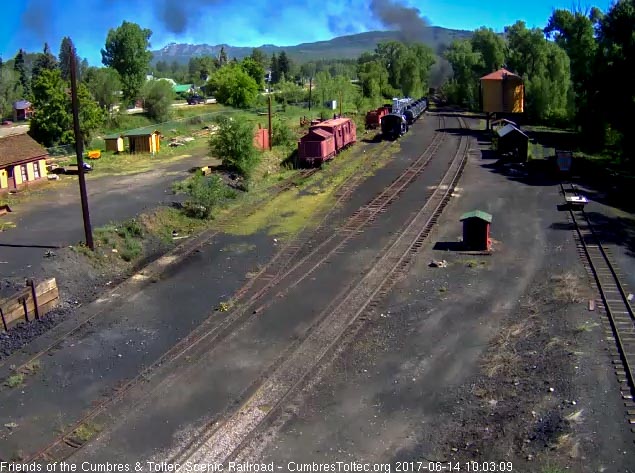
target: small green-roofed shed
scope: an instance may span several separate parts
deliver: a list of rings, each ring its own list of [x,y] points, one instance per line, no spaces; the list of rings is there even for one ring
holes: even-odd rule
[[[481,251],[490,249],[490,240],[489,236],[492,219],[492,215],[480,210],[473,210],[462,215],[460,219],[463,223],[463,244],[467,249]]]
[[[173,86],[173,91],[178,94],[179,93],[187,93],[192,89],[193,85],[194,84],[178,84]]]
[[[483,211],[477,210],[473,210],[475,211],[468,212],[462,215],[460,219],[460,221],[462,221],[471,218],[479,218],[486,221],[486,222],[491,223],[492,219],[492,215]]]
[[[105,145],[106,151],[112,151],[117,153],[124,151],[124,140],[122,134],[113,134],[104,136]]]

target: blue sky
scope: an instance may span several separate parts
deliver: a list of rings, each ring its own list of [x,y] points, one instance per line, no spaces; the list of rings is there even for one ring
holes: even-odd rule
[[[543,27],[554,8],[570,8],[573,2],[569,0],[542,0],[505,2],[488,0],[193,0],[8,0],[0,9],[4,18],[0,44],[0,54],[4,60],[13,57],[20,46],[29,51],[41,51],[44,42],[48,41],[53,52],[58,53],[61,38],[67,35],[72,38],[81,57],[87,57],[91,65],[100,65],[102,48],[109,28],[119,26],[123,20],[132,21],[152,30],[151,45],[155,50],[170,42],[204,43],[213,44],[225,43],[237,46],[255,46],[263,44],[290,45],[327,39],[344,34],[366,31],[370,29],[391,29],[372,6],[382,5],[389,15],[392,9],[416,8],[430,24],[450,28],[471,30],[483,25],[499,30],[519,19],[525,20],[529,26]],[[610,0],[602,0],[593,4],[604,10],[609,6]],[[411,21],[415,10],[402,10]]]

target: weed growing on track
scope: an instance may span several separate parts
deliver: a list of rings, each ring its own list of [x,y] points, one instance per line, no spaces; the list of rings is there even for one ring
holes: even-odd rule
[[[24,375],[21,373],[15,373],[7,378],[5,385],[10,388],[14,388],[19,386],[23,384],[24,380]]]
[[[73,431],[72,436],[76,439],[82,443],[84,443],[88,441],[102,430],[98,425],[89,422],[84,424],[83,424]]]

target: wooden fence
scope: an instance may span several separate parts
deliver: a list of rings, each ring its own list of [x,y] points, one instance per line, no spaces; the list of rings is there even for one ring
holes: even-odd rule
[[[38,319],[59,305],[59,293],[55,278],[51,278],[36,284],[33,280],[29,280],[25,283],[27,287],[15,295],[6,299],[0,300],[0,316],[1,320],[0,331],[6,331],[21,322],[29,322],[35,319]]]

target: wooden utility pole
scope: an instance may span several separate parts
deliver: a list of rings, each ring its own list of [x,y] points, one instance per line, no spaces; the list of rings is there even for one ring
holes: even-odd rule
[[[268,124],[269,146],[269,150],[273,149],[272,148],[272,139],[273,135],[272,130],[272,103],[271,90],[269,94],[268,107]]]
[[[86,244],[92,250],[94,250],[94,245],[89,211],[83,160],[83,142],[80,129],[79,116],[79,110],[77,90],[77,60],[73,48],[71,48],[70,63],[71,95],[76,154],[78,167],[79,185]]]
[[[339,96],[340,102],[339,106],[340,110],[340,118],[342,115],[342,108],[343,110],[342,103],[342,99],[343,95],[341,91],[340,92]]]
[[[311,111],[312,99],[312,77],[310,77],[309,84],[309,111]]]

